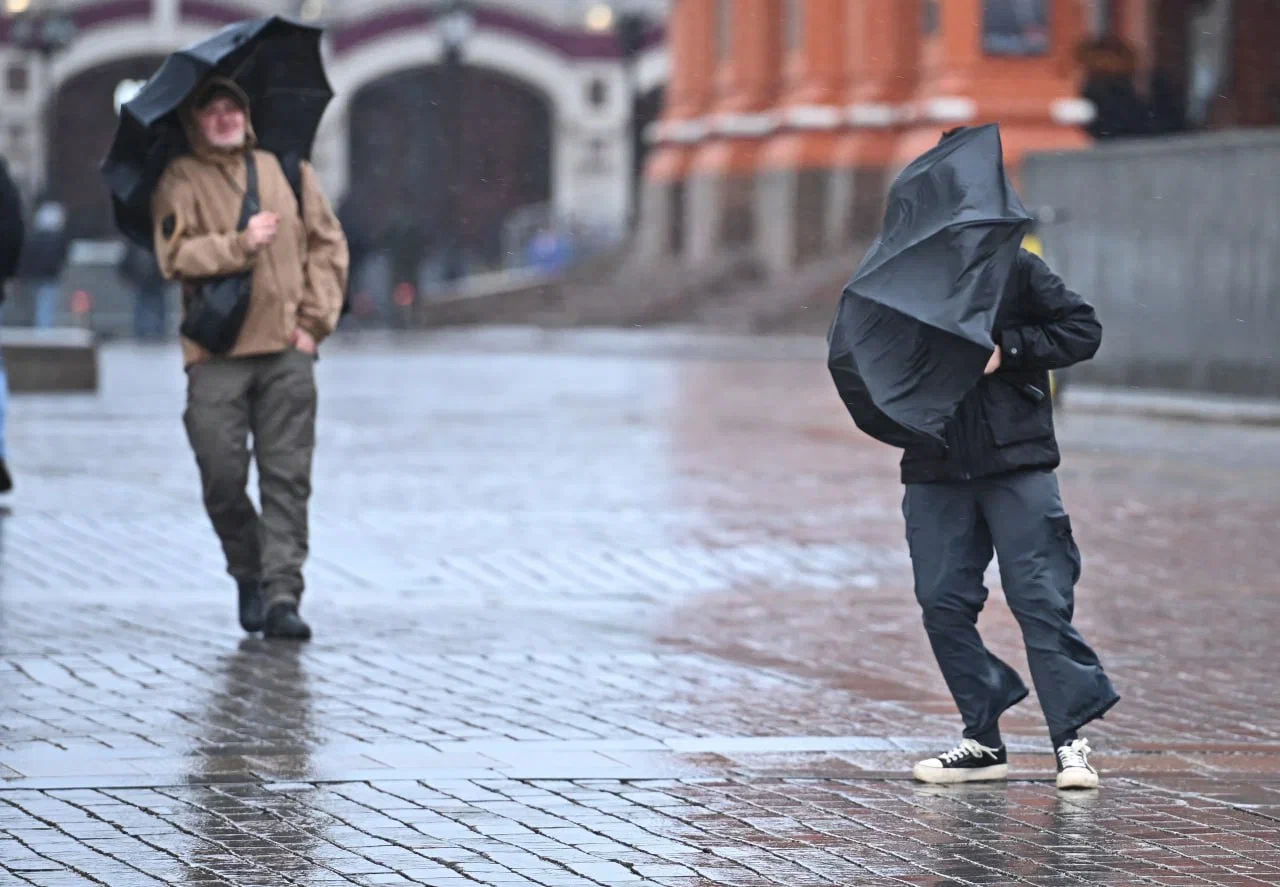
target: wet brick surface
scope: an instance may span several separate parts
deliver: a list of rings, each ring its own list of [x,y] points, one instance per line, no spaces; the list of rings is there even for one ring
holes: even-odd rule
[[[318,638],[305,649],[242,638],[181,431],[182,377],[172,350],[108,347],[99,397],[19,398],[10,417],[10,447],[19,489],[0,515],[0,884],[430,884],[435,885],[1280,884],[1280,716],[1273,689],[1280,629],[1275,528],[1280,517],[1280,432],[1069,414],[1062,423],[1064,495],[1086,560],[1077,620],[1107,662],[1124,702],[1090,732],[1105,779],[1100,792],[1059,796],[1034,698],[1005,717],[1015,779],[1009,786],[930,791],[903,778],[913,760],[955,740],[958,723],[928,653],[911,593],[892,454],[855,436],[825,376],[820,354],[774,353],[771,343],[574,335],[532,347],[526,338],[487,331],[442,339],[369,341],[329,348],[320,364],[321,422],[307,612]],[[983,632],[997,652],[1026,670],[994,570]]]

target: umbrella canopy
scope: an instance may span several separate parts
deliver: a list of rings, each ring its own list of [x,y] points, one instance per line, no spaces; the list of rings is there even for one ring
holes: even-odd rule
[[[323,67],[320,50],[321,29],[273,16],[231,24],[208,38],[170,55],[137,95],[122,105],[116,136],[101,167],[112,195],[117,227],[127,238],[148,249],[152,248],[151,196],[170,159],[191,150],[177,111],[209,75],[218,74],[234,80],[250,98],[252,124],[260,145],[284,159],[308,159],[320,120],[333,94]]]
[[[992,329],[999,304],[1015,266],[1019,245],[1032,220],[1005,174],[998,126],[988,125],[958,132],[912,162],[890,187],[883,231],[844,290],[829,335],[829,367],[838,390],[858,426],[876,438],[899,447],[927,439],[941,440],[944,428],[966,394],[976,386],[994,349]]]

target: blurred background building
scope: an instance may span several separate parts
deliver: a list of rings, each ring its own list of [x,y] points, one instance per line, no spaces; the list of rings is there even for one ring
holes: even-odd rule
[[[1180,133],[1280,125],[1280,18],[1276,0],[343,0],[0,0],[0,146],[34,207],[53,201],[43,265],[29,270],[7,308],[6,323],[89,326],[101,333],[156,334],[157,316],[116,273],[123,256],[98,168],[115,126],[118,108],[170,52],[242,18],[278,12],[325,26],[327,63],[336,94],[316,142],[314,160],[343,221],[353,249],[353,324],[417,326],[429,314],[493,322],[581,323],[715,322],[761,329],[789,326],[805,313],[812,327],[880,223],[883,195],[893,173],[951,126],[1000,120],[1012,170],[1030,197],[1047,203],[1056,168],[1042,166],[1037,184],[1023,172],[1034,158],[1092,157],[1094,143],[1172,144]],[[1123,203],[1126,231],[1147,231],[1170,216],[1127,175],[1101,186],[1101,165],[1052,197],[1075,226],[1058,224],[1047,239],[1055,260],[1096,253],[1084,222],[1101,190]],[[465,276],[482,295],[540,287],[525,300],[474,299],[471,307],[440,309],[455,279]],[[1152,146],[1135,162],[1163,188],[1170,181]],[[581,270],[550,297],[542,281],[570,267]],[[60,235],[69,239],[65,269],[54,274]],[[1208,193],[1226,193],[1208,173],[1195,179]],[[177,319],[171,292],[163,328],[171,334]],[[1187,254],[1186,242],[1169,240],[1168,255]],[[1249,230],[1271,230],[1260,208]]]
[[[950,127],[999,120],[1013,170],[1028,153],[1083,148],[1095,140],[1160,136],[1198,129],[1280,125],[1280,6],[1272,0],[675,0],[668,26],[672,74],[665,111],[650,133],[657,148],[648,158],[640,245],[643,256],[675,256],[692,265],[704,264],[727,252],[748,250],[778,273],[829,251],[872,238],[879,224],[882,199],[889,177]]]
[[[93,252],[91,245],[116,238],[98,167],[113,134],[119,104],[156,69],[165,55],[235,20],[280,13],[326,26],[327,65],[336,94],[315,146],[314,161],[362,256],[380,291],[437,277],[537,262],[553,265],[566,250],[547,240],[547,231],[571,232],[575,244],[615,244],[627,231],[644,146],[637,135],[656,117],[667,70],[662,33],[668,0],[491,0],[462,4],[441,0],[4,0],[0,39],[4,97],[0,112],[0,147],[30,198],[52,198],[66,208],[68,234],[79,244],[71,264]],[[453,240],[460,246],[460,267],[451,268],[442,247]]]

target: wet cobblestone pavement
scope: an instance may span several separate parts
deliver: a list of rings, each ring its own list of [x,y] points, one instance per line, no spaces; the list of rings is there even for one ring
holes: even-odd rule
[[[305,648],[243,638],[181,430],[182,376],[171,349],[106,348],[101,396],[17,399],[10,418],[10,445],[19,491],[0,513],[0,885],[647,885],[1280,884],[1280,712],[1274,687],[1279,644],[1280,431],[1071,414],[1062,421],[1064,494],[1086,560],[1077,620],[1107,663],[1124,701],[1089,732],[1105,782],[1098,792],[1059,795],[1034,697],[1005,717],[1014,780],[1008,785],[935,790],[908,781],[909,763],[956,740],[958,721],[930,658],[910,589],[893,454],[857,437],[826,379],[819,347],[577,333],[541,343],[521,334],[484,331],[420,341],[371,340],[329,348],[320,364],[321,418],[307,612],[318,637]],[[1017,633],[993,576],[983,635],[1026,674]]]

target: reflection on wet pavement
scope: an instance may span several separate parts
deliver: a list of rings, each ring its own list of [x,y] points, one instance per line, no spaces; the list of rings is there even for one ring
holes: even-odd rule
[[[910,590],[892,455],[855,437],[818,362],[759,358],[708,341],[703,359],[673,358],[641,335],[610,345],[485,352],[483,333],[426,349],[410,344],[334,348],[321,364],[322,422],[307,610],[318,640],[302,648],[242,638],[180,429],[181,375],[165,352],[108,348],[101,397],[18,399],[9,428],[22,486],[0,521],[0,884],[429,884],[433,885],[1280,884],[1280,726],[1268,664],[1280,653],[1279,550],[1269,538],[1280,515],[1277,431],[1067,415],[1063,485],[1086,559],[1079,619],[1110,665],[1125,701],[1092,733],[1106,781],[1102,792],[1059,797],[1034,699],[1006,718],[1015,784],[938,792],[902,780],[913,760],[955,740],[956,717],[930,659]],[[996,594],[982,620],[993,646],[1012,663],[1022,659],[1016,626]]]

